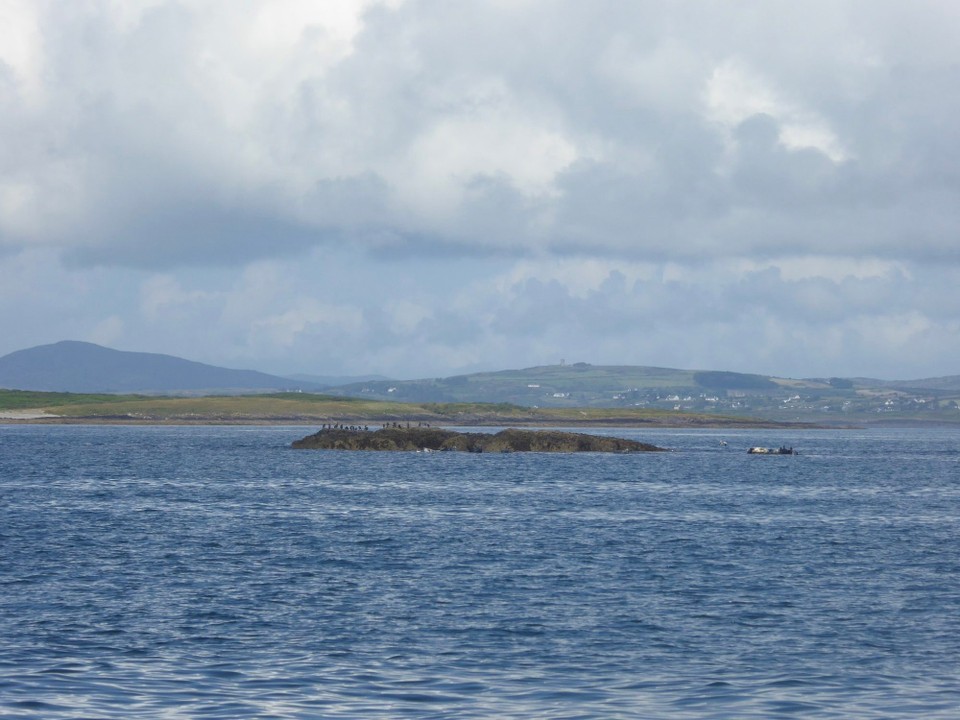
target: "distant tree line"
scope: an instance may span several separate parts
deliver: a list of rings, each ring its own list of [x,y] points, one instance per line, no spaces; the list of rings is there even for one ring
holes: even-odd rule
[[[832,377],[828,380],[828,384],[832,387],[838,389],[852,389],[854,385],[852,380],[841,378],[836,377]]]

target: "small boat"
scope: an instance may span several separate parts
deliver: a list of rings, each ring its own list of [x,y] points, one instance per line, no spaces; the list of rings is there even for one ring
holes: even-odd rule
[[[777,455],[795,455],[800,454],[792,447],[788,447],[782,446],[779,448],[752,447],[747,450],[748,454]]]

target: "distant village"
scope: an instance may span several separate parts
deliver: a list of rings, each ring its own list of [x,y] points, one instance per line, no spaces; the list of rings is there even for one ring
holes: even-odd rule
[[[635,388],[627,391],[613,394],[610,399],[620,406],[628,405],[678,411],[760,415],[780,419],[792,419],[826,415],[839,416],[939,416],[960,415],[960,397],[944,397],[942,393],[923,392],[919,393],[900,390],[878,391],[847,391],[842,394],[821,392],[776,392],[729,390],[722,393],[677,393]]]
[[[539,408],[556,407],[631,407],[684,412],[693,412],[762,417],[781,420],[804,420],[828,418],[835,420],[877,420],[906,418],[960,422],[960,392],[890,388],[858,388],[849,383],[814,388],[781,386],[735,389],[647,388],[635,387],[617,391],[601,391],[587,386],[580,388],[575,383],[557,387],[545,382],[529,382],[520,384],[499,384],[494,387],[477,386],[472,401],[505,402]],[[463,401],[464,397],[450,397],[450,382],[445,380],[432,383],[374,383],[355,389],[353,393],[400,401]]]

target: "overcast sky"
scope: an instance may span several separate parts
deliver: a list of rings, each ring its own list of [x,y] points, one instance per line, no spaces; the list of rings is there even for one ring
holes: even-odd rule
[[[572,0],[0,0],[0,354],[68,338],[267,372],[425,377],[576,361],[754,372],[799,377],[841,375],[900,379],[960,374],[960,3],[949,0],[670,1]]]

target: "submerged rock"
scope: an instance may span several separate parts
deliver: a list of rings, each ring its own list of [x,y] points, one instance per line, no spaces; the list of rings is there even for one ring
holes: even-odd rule
[[[375,431],[347,429],[325,429],[292,443],[292,448],[301,449],[370,450],[389,451],[425,451],[507,452],[644,452],[665,450],[654,445],[626,439],[560,431],[507,429],[495,434],[481,433],[465,433],[429,427],[411,428],[385,428]]]

